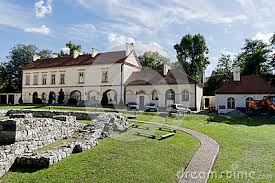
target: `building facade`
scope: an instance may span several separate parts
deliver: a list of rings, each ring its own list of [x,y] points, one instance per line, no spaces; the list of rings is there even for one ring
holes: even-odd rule
[[[35,99],[40,98],[43,103],[49,103],[50,97],[52,103],[56,103],[61,88],[65,95],[65,104],[71,97],[79,101],[84,101],[92,105],[101,105],[103,98],[107,99],[108,104],[117,104],[122,103],[126,104],[132,100],[143,105],[148,102],[154,101],[158,103],[160,107],[164,107],[172,102],[181,103],[186,103],[187,107],[199,109],[202,98],[202,85],[193,80],[189,84],[190,77],[182,72],[181,75],[184,79],[171,81],[172,77],[166,78],[166,74],[173,75],[172,70],[166,67],[166,71],[158,75],[162,82],[154,82],[145,85],[133,83],[140,80],[143,75],[143,69],[135,52],[132,44],[126,44],[126,50],[122,51],[101,53],[94,48],[91,53],[83,55],[75,52],[72,56],[66,56],[57,58],[41,59],[34,57],[34,61],[24,67],[23,72],[22,98],[24,103],[34,103]],[[150,98],[155,90],[157,97]],[[184,102],[181,98],[184,92],[186,96]],[[170,99],[167,103],[168,91],[170,91]],[[170,80],[166,82],[165,78]],[[155,71],[149,71],[153,73]]]
[[[228,81],[222,85],[219,89],[217,89],[215,93],[216,101],[216,108],[219,114],[220,113],[227,113],[237,109],[238,108],[244,108],[242,109],[248,108],[249,102],[249,101],[254,100],[262,100],[264,97],[275,96],[275,88],[271,86],[261,78],[258,76],[254,75],[240,76],[239,68],[235,68],[233,72],[233,80]]]

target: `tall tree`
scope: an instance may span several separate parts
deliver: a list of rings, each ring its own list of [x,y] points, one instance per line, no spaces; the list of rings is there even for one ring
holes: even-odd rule
[[[226,74],[230,76],[231,70],[232,72],[233,63],[233,59],[231,55],[222,54],[218,62],[218,68],[224,70],[225,74]]]
[[[270,62],[271,60],[271,50],[268,45],[263,42],[259,40],[250,40],[246,39],[245,46],[241,49],[243,50],[239,55],[238,54],[237,61],[241,68],[241,74],[245,75],[256,74],[262,76],[266,74],[264,73],[270,72],[271,68]]]
[[[41,58],[50,58],[52,55],[52,51],[48,49],[44,49],[40,51],[37,53]]]
[[[177,58],[180,65],[185,71],[185,72],[193,78],[202,81],[203,79],[202,74],[203,72],[209,64],[210,63],[207,56],[208,52],[208,48],[204,36],[200,34],[193,35],[187,34],[189,35],[184,36],[179,44],[176,44],[174,47],[177,53]]]
[[[233,63],[233,59],[231,55],[228,55],[222,54],[218,62],[217,68],[213,71],[211,75],[207,80],[204,87],[204,95],[207,96],[212,96],[215,94],[215,90],[222,86],[222,84],[231,78],[232,76],[231,72],[232,72]]]
[[[230,77],[231,75],[228,76],[224,71],[224,69],[218,68],[217,69],[213,71],[211,75],[207,80],[204,86],[204,91],[203,89],[204,96],[211,96],[215,95],[215,90],[222,86],[223,83],[227,81]]]
[[[275,47],[275,33],[274,33],[271,39],[271,45],[274,45]]]
[[[70,55],[73,55],[73,51],[79,51],[80,53],[81,49],[81,45],[77,45],[73,43],[70,41],[67,43],[66,42],[66,47],[70,49]]]
[[[141,62],[142,66],[155,70],[163,70],[163,68],[165,64],[169,64],[170,60],[167,58],[161,55],[157,52],[147,51],[149,52],[145,52],[142,56],[139,56],[139,58]]]
[[[24,65],[25,65],[32,62],[33,56],[37,53],[38,49],[35,45],[27,45],[19,44],[15,46],[14,46],[10,52],[8,57],[6,57],[10,60],[6,63],[5,63],[7,78],[8,81],[10,86],[14,89],[16,89],[18,90],[22,88],[22,72]]]

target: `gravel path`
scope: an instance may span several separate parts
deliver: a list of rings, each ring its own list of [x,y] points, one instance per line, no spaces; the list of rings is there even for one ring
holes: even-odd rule
[[[219,144],[212,138],[202,133],[189,129],[173,126],[165,125],[160,123],[154,122],[149,122],[134,120],[130,120],[134,122],[139,122],[147,124],[151,124],[156,125],[169,127],[178,130],[182,131],[193,136],[199,140],[201,145],[200,147],[191,160],[188,165],[183,171],[181,177],[180,177],[178,182],[181,183],[206,183],[209,177],[209,175],[219,152]]]

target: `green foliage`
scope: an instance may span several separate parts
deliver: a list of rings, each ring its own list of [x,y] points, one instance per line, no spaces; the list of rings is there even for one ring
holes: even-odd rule
[[[224,69],[219,68],[215,70],[214,70],[211,75],[208,79],[204,86],[204,91],[203,89],[204,95],[205,96],[214,96],[215,94],[215,90],[216,90],[223,85],[223,83],[230,79],[231,74],[226,73]]]
[[[229,75],[230,75],[231,71],[232,73],[233,63],[233,59],[231,55],[228,55],[222,54],[221,57],[218,62],[218,68],[224,70],[225,73]]]
[[[70,55],[73,55],[73,51],[79,51],[80,53],[81,49],[81,45],[77,45],[73,43],[70,41],[67,43],[66,42],[66,47],[70,49]]]
[[[245,75],[249,75],[254,74],[261,76],[268,72],[272,69],[270,64],[271,60],[271,50],[268,46],[268,45],[259,40],[249,40],[247,39],[243,48],[242,47],[243,52],[238,55],[237,59],[237,63],[240,65],[241,69],[241,74]]]
[[[174,47],[177,53],[177,58],[180,65],[185,72],[194,79],[202,81],[202,74],[203,72],[209,64],[210,63],[207,56],[208,52],[208,48],[206,42],[206,41],[203,35],[199,34],[192,35],[188,34],[188,35],[184,36],[179,44],[176,44]]]
[[[215,90],[216,90],[223,85],[222,84],[231,78],[231,73],[233,65],[233,58],[229,55],[222,54],[220,59],[219,60],[217,68],[212,72],[211,76],[210,76],[205,84],[204,88],[204,92],[203,90],[205,96],[211,96],[215,95]]]
[[[50,58],[52,54],[52,51],[47,49],[44,49],[40,51],[36,54],[39,55],[42,59],[46,58]]]
[[[146,67],[155,70],[163,70],[164,65],[169,63],[170,61],[169,59],[161,55],[157,52],[147,51],[141,56],[139,56],[139,58],[143,67]]]
[[[7,80],[8,80],[10,86],[18,90],[22,88],[22,72],[24,65],[25,65],[32,62],[33,56],[37,53],[38,49],[35,45],[27,45],[19,44],[15,46],[11,49],[11,50],[8,57],[6,57],[10,60],[6,63],[5,62]]]
[[[58,104],[64,104],[65,95],[63,89],[61,88],[59,92],[58,99]]]

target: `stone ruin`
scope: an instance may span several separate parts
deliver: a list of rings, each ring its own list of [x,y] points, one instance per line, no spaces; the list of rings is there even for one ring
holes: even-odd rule
[[[51,116],[51,118],[40,118],[34,119],[31,113],[21,114],[19,110],[18,113],[13,112],[9,114],[9,119],[0,121],[0,177],[4,175],[12,166],[17,167],[48,168],[73,153],[77,153],[85,151],[94,147],[97,145],[98,139],[108,137],[115,133],[120,133],[126,131],[128,126],[127,122],[121,113],[101,113],[96,115],[95,119],[91,120],[91,123],[87,125],[81,124],[76,121],[76,116],[69,116],[63,115]],[[48,149],[43,150],[44,147],[59,140],[64,141],[64,142]]]

